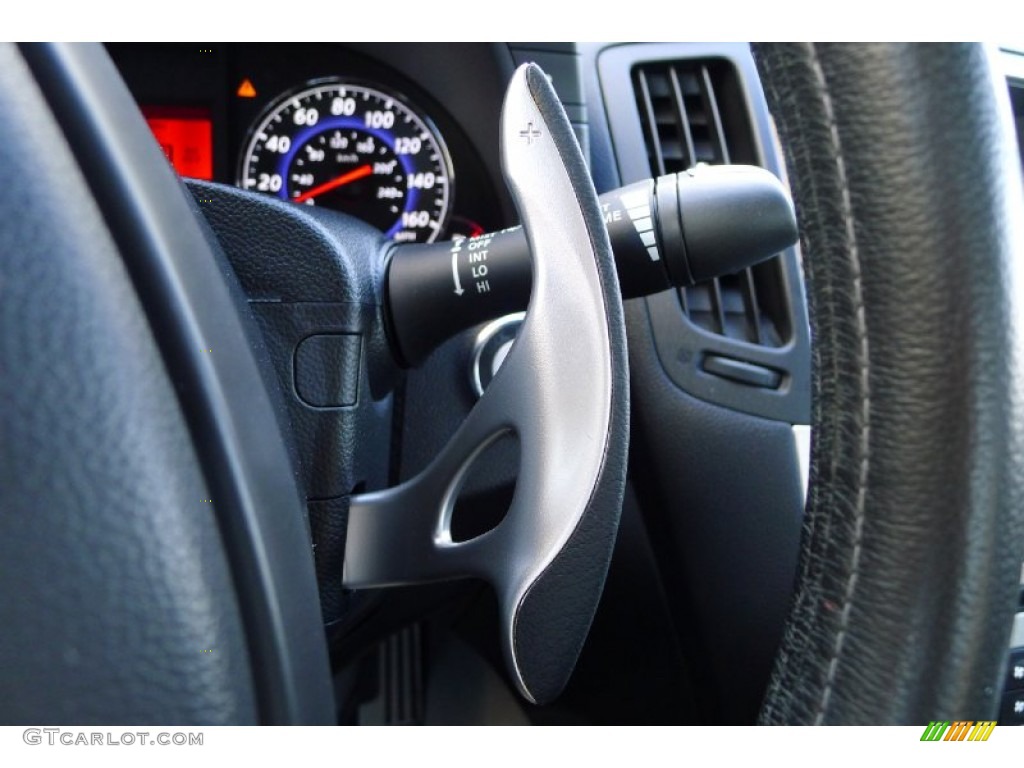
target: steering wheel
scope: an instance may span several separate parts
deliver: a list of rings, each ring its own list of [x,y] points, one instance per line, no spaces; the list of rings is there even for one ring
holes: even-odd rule
[[[837,723],[920,723],[935,719],[993,720],[1021,565],[1022,435],[1020,345],[1021,188],[1005,106],[995,97],[1004,87],[981,46],[883,45],[793,45],[755,48],[786,156],[800,220],[814,342],[811,474],[796,595],[762,713],[764,722]]]
[[[290,447],[291,425],[266,359],[274,352],[248,317],[236,278],[201,213],[206,197],[190,198],[168,168],[111,63],[100,46],[4,46],[0,50],[0,151],[3,258],[0,262],[0,499],[0,654],[3,722],[146,723],[329,723],[335,718],[308,526]],[[770,723],[912,723],[937,719],[992,719],[1024,545],[1024,417],[1021,381],[1021,190],[1005,104],[996,95],[992,65],[981,46],[771,46],[755,49],[798,203],[814,339],[812,469],[798,586],[761,719]],[[526,386],[542,407],[508,406],[518,388],[497,386],[441,482],[423,481],[420,491],[450,497],[458,475],[489,437],[507,425],[541,442],[548,465],[576,432],[592,439],[579,462],[593,477],[558,498],[581,509],[571,524],[509,513],[508,545],[440,560],[446,542],[429,517],[413,526],[436,538],[406,550],[431,575],[486,573],[506,591],[509,662],[525,695],[547,700],[564,684],[600,593],[624,482],[626,404],[622,315],[606,240],[595,231],[596,197],[544,79],[527,73],[519,81],[528,138],[548,129],[549,198],[540,207],[520,199],[539,275],[586,282],[588,299],[575,306],[604,326],[579,343],[603,345],[593,363],[599,384],[583,403],[557,400],[559,292],[534,294],[532,340],[504,380]],[[271,221],[246,217],[245,195],[222,198],[239,238],[301,239],[307,251],[333,254],[335,272],[355,279],[336,288],[353,313],[378,314],[382,275],[376,268],[348,264],[349,249],[380,249],[379,235],[353,222],[297,221],[305,215],[282,203]],[[405,490],[356,498],[351,509],[363,542],[375,542],[375,511],[393,516]],[[568,277],[548,257],[551,236],[591,259]],[[508,147],[506,172],[514,186],[547,179]],[[531,491],[538,502],[562,492],[539,460]],[[397,565],[366,557],[351,568],[377,584]],[[267,272],[311,269],[295,261],[265,266]],[[578,421],[566,430],[558,404],[577,410]],[[493,557],[511,553],[514,567],[497,568]],[[359,385],[386,391],[387,381],[361,380]]]

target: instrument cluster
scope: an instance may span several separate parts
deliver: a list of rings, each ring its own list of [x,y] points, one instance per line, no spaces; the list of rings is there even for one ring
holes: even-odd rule
[[[107,47],[168,159],[181,175],[232,184],[298,204],[332,208],[363,219],[399,242],[431,242],[458,234],[472,235],[504,225],[491,181],[475,148],[442,102],[453,94],[432,94],[381,61],[336,44],[273,45],[231,44],[112,44]]]

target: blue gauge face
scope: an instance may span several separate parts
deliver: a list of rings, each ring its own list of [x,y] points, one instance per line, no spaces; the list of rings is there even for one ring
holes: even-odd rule
[[[275,101],[254,125],[241,160],[238,185],[246,189],[267,193],[300,204],[324,206],[353,215],[384,231],[388,237],[400,242],[432,242],[445,228],[452,200],[452,174],[447,149],[431,123],[403,99],[378,88],[335,80],[310,84]]]

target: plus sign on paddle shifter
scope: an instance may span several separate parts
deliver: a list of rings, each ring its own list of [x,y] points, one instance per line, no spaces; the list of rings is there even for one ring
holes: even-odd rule
[[[535,127],[532,122],[528,122],[526,128],[519,132],[520,137],[526,139],[527,145],[532,144],[533,141],[541,136],[541,131]]]

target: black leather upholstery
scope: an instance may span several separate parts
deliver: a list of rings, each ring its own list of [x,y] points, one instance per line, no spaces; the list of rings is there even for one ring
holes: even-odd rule
[[[78,166],[15,47],[0,48],[0,163],[5,178],[0,195],[0,452],[0,723],[133,724],[253,723],[257,715],[244,629],[208,489],[170,379],[128,275]]]
[[[186,192],[170,169],[109,58],[100,45],[47,44],[4,49],[0,93],[4,108],[0,236],[3,303],[0,497],[5,505],[0,521],[0,623],[3,627],[0,722],[137,723],[322,723],[334,720],[327,656],[317,608],[309,532],[277,419],[231,286],[233,278],[204,234]]]
[[[932,719],[993,719],[1024,548],[1024,413],[1021,394],[1020,285],[1013,282],[1013,262],[1024,258],[1018,234],[1021,198],[1017,166],[983,48],[970,45],[794,45],[766,45],[755,49],[772,113],[777,121],[800,219],[814,343],[812,468],[797,593],[762,713],[765,723],[925,723]]]

